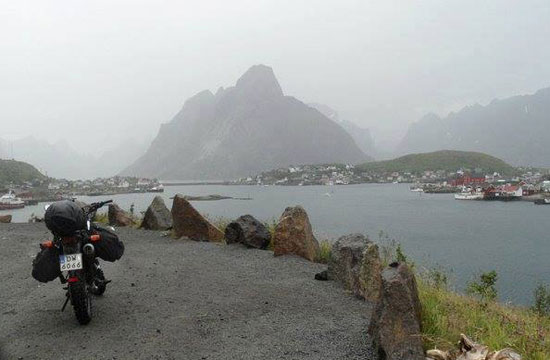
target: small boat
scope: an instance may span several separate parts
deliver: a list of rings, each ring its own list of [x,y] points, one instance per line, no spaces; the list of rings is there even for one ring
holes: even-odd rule
[[[424,192],[424,189],[420,187],[411,187],[410,190],[412,192]]]
[[[483,200],[484,198],[484,193],[479,189],[474,190],[470,188],[463,188],[461,192],[457,194],[454,195],[455,200]]]
[[[160,185],[153,187],[148,191],[150,192],[163,193],[164,191],[164,187],[161,183]]]
[[[4,210],[15,209],[24,208],[25,206],[25,202],[19,198],[15,196],[12,192],[8,192],[10,193],[4,195],[0,197],[0,210]]]
[[[550,205],[550,198],[546,198],[542,199],[536,199],[534,202],[535,205]]]

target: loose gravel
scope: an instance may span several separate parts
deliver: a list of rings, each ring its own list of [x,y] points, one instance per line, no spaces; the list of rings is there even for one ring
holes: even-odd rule
[[[65,312],[60,312],[65,296],[63,287],[58,280],[43,285],[31,277],[31,263],[40,242],[52,238],[43,224],[0,224],[0,359],[297,359],[374,359],[366,332],[372,310],[371,305],[350,295],[337,283],[330,281],[314,281],[314,274],[325,269],[324,265],[311,263],[293,256],[274,257],[272,252],[248,249],[238,245],[222,245],[170,239],[157,232],[121,228],[117,230],[126,247],[126,252],[122,259],[114,263],[101,262],[107,277],[112,280],[104,296],[94,298],[94,318],[88,326],[79,325],[69,304]]]

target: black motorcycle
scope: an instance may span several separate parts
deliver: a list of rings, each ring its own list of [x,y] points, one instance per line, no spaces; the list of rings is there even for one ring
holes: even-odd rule
[[[83,208],[85,219],[85,228],[73,231],[70,236],[61,236],[52,231],[54,235],[54,240],[42,244],[43,247],[56,248],[59,257],[60,279],[62,284],[66,284],[66,300],[62,308],[64,310],[70,300],[78,322],[83,325],[88,324],[92,317],[92,295],[100,296],[106,291],[106,285],[111,281],[107,281],[96,257],[95,245],[102,241],[102,236],[91,223],[96,211],[113,200],[109,201],[94,203]],[[63,219],[58,217],[56,221],[63,226]]]

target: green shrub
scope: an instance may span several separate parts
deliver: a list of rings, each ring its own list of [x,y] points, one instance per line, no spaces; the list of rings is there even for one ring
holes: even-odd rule
[[[498,276],[495,270],[481,274],[479,281],[473,281],[469,283],[466,290],[468,294],[476,296],[484,303],[495,300],[498,294],[496,288],[496,283]]]
[[[534,289],[534,304],[532,310],[538,314],[545,316],[550,316],[550,287],[540,284]]]
[[[397,262],[402,263],[408,264],[408,260],[401,247],[401,244],[398,244],[395,251],[395,257]]]

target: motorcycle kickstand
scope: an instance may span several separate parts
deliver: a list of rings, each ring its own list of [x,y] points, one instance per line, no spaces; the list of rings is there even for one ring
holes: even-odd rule
[[[64,311],[70,299],[69,293],[67,291],[66,295],[66,299],[62,308],[61,311],[62,312]]]

